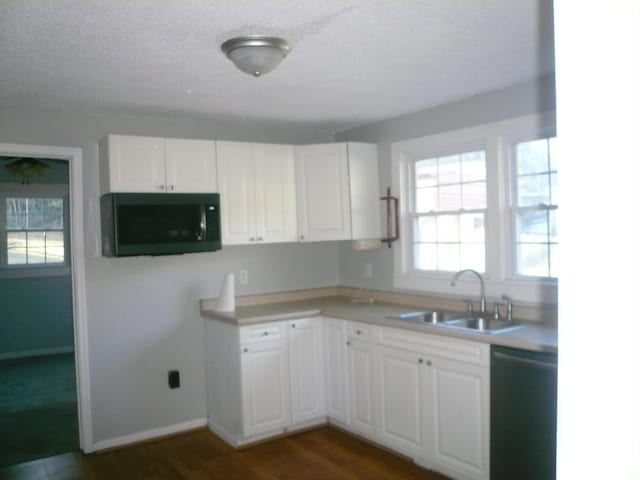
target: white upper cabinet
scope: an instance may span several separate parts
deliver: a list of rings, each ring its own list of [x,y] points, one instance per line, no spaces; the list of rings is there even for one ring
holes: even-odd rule
[[[298,211],[298,225],[300,241],[344,240],[380,237],[379,200],[377,149],[376,145],[353,143],[339,143],[301,146],[296,147],[296,172]]]
[[[295,188],[294,147],[287,145],[263,144],[217,141],[218,171],[221,199],[223,244],[230,245],[261,243],[294,242],[297,238]]]
[[[168,137],[165,141],[166,182],[168,190],[189,193],[198,193],[217,192],[217,171],[215,142],[206,140],[172,139]]]
[[[164,192],[187,193],[208,193],[217,191],[215,142],[203,140],[166,139],[162,138],[119,135],[109,135],[100,142],[100,173],[102,193],[117,192],[155,193]]]

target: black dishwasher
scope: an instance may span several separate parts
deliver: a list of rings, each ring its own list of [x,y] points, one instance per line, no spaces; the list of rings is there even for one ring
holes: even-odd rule
[[[557,382],[557,354],[535,352],[505,347],[491,346],[491,361],[490,458],[491,480],[555,480],[556,454]]]

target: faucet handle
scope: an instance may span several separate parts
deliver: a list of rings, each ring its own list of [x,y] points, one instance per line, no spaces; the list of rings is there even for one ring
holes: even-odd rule
[[[464,299],[463,302],[464,303],[467,305],[466,309],[466,313],[470,314],[473,313],[473,300],[469,299]]]
[[[513,304],[512,299],[509,295],[503,294],[501,298],[507,301],[507,319],[508,321],[512,321],[513,317],[512,310],[513,312]]]
[[[500,318],[500,306],[505,305],[497,301],[495,303],[493,315],[493,319],[495,320],[499,320]]]

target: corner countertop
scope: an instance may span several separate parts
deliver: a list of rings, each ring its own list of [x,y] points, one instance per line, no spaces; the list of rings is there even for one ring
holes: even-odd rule
[[[442,326],[427,324],[420,324],[386,318],[387,316],[425,309],[384,302],[366,303],[354,303],[351,299],[338,296],[237,307],[234,312],[215,312],[205,301],[201,302],[201,315],[205,318],[222,321],[240,326],[321,315],[330,317],[434,334],[498,345],[537,351],[558,353],[557,328],[545,324],[515,320],[522,325],[520,328],[491,334],[460,330]]]

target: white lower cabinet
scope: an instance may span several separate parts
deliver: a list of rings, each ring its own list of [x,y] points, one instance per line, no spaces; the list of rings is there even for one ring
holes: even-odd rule
[[[327,416],[330,421],[346,426],[349,420],[348,398],[347,355],[347,346],[346,321],[328,317],[323,317],[324,357],[325,399]]]
[[[324,385],[324,365],[322,319],[318,317],[292,320],[288,322],[289,357],[291,390],[291,419],[293,424],[298,424],[326,417]]]
[[[434,357],[426,370],[426,391],[428,396],[429,416],[427,420],[428,450],[427,458],[434,468],[455,478],[468,479],[489,479],[489,367],[474,365]]]
[[[415,458],[424,457],[426,452],[424,435],[425,427],[424,419],[426,412],[425,392],[424,385],[425,381],[423,365],[424,359],[417,353],[384,346],[380,346],[376,355],[378,375],[380,388],[378,393],[380,401],[380,441],[389,447]]]
[[[242,345],[241,363],[243,435],[248,437],[284,428],[290,423],[290,413],[289,400],[290,396],[288,351],[287,345],[281,340]]]
[[[373,439],[377,437],[376,393],[374,363],[375,344],[349,338],[348,343],[348,368],[349,384],[348,388],[349,404],[349,427],[359,434]]]

